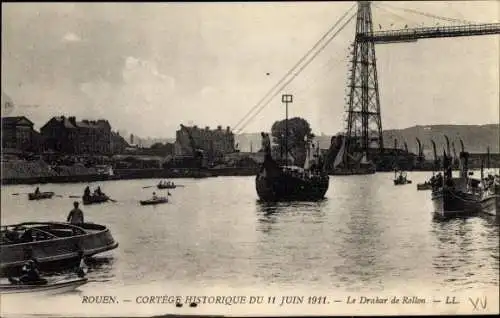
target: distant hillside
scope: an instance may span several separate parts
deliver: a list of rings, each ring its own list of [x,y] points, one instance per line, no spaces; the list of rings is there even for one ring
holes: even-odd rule
[[[409,151],[416,153],[417,149],[416,137],[420,139],[424,147],[424,153],[428,156],[432,154],[431,138],[435,141],[440,155],[446,145],[444,135],[448,136],[451,142],[455,143],[456,152],[460,152],[460,148],[459,137],[463,140],[466,150],[472,153],[484,153],[489,145],[491,153],[500,153],[500,129],[498,124],[491,124],[487,125],[442,125],[416,126],[404,129],[396,130],[383,130],[384,146],[391,149],[394,145],[394,138],[398,138],[398,147],[403,149],[403,142],[407,141]],[[239,149],[245,152],[250,150],[251,143],[254,152],[260,149],[261,141],[260,133],[248,133],[246,134],[236,135],[236,141],[239,145]],[[315,137],[315,141],[320,143],[320,148],[325,149],[329,147],[331,136],[327,135],[324,135]]]
[[[491,153],[496,153],[500,152],[500,145],[499,124],[491,124],[489,125],[443,125],[417,126],[408,128],[401,130],[388,130],[383,132],[384,142],[384,147],[393,147],[394,143],[394,138],[398,138],[398,143],[402,148],[402,143],[406,140],[409,150],[413,152],[417,152],[417,147],[416,138],[418,137],[424,145],[424,152],[426,155],[432,153],[431,139],[435,141],[440,155],[443,151],[443,147],[446,147],[445,135],[449,137],[450,143],[454,142],[457,153],[460,151],[460,145],[459,138],[463,140],[466,151],[473,153],[485,153],[489,145]]]

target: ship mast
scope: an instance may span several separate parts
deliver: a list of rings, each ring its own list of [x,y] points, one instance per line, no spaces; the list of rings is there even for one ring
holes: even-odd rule
[[[291,94],[283,94],[282,97],[282,103],[285,103],[285,165],[288,165],[288,103],[292,103],[293,101],[293,95]]]

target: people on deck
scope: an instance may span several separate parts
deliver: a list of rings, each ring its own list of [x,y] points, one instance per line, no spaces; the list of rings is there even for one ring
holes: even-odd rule
[[[84,217],[83,213],[79,208],[79,203],[76,201],[73,203],[74,207],[69,213],[68,217],[67,218],[67,222],[71,223],[72,224],[80,224],[84,223]]]
[[[91,195],[91,191],[89,187],[90,186],[87,186],[84,191],[84,195],[85,197],[89,197]]]
[[[21,270],[21,275],[19,278],[18,282],[24,284],[47,284],[47,280],[43,279],[40,274],[38,268],[38,263],[35,258],[31,258],[24,264]],[[15,283],[16,281],[14,279],[10,278],[8,279],[12,282],[10,283]]]
[[[153,192],[152,198],[153,200],[157,200],[158,198],[156,194],[156,192]]]
[[[40,194],[39,186],[38,188],[37,186],[34,193],[38,195],[39,194]]]

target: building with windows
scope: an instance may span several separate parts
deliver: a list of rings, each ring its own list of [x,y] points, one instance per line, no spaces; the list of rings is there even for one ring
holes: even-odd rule
[[[193,149],[201,150],[211,157],[220,157],[226,154],[235,152],[235,138],[233,133],[230,129],[230,127],[226,127],[226,129],[222,129],[222,126],[218,126],[217,129],[210,129],[210,127],[200,128],[197,126],[188,127],[188,126],[181,125],[179,130],[176,133],[176,139],[174,147],[175,149],[175,155],[180,156],[193,155]]]
[[[2,149],[14,149],[22,151],[38,151],[42,145],[42,141],[39,133],[34,130],[34,123],[24,116],[18,116],[16,117],[2,117],[1,125],[1,131]]]
[[[111,154],[112,150],[112,138],[111,127],[108,121],[103,119],[97,120],[86,120],[76,121],[76,117],[70,117],[60,116],[51,118],[40,130],[45,140],[48,147],[56,151],[71,154]]]

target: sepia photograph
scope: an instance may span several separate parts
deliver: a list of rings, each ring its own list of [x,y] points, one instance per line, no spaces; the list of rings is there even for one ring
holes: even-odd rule
[[[171,315],[224,316],[334,316],[500,314],[500,1],[315,1],[185,2],[27,3],[2,2],[0,278],[0,316],[5,317],[147,317]]]

